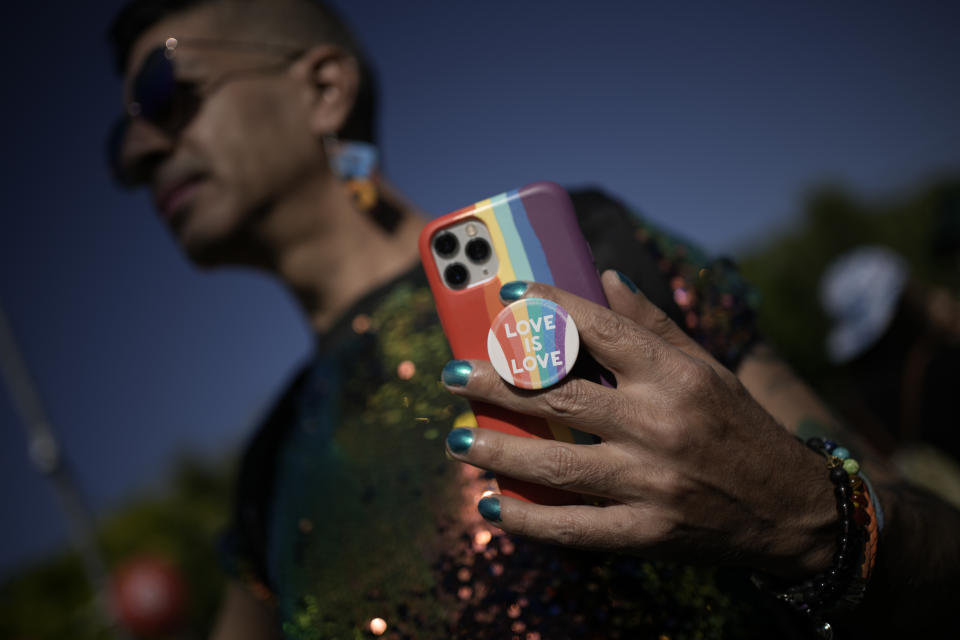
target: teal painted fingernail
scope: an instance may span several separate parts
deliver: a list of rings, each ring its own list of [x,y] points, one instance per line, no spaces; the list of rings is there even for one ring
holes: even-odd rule
[[[473,429],[464,427],[459,427],[452,430],[447,437],[447,444],[450,450],[457,454],[462,454],[469,450],[475,440]]]
[[[505,302],[511,302],[520,299],[527,289],[529,285],[525,282],[521,281],[511,281],[501,287],[499,294],[500,299]]]
[[[617,274],[622,283],[633,293],[638,293],[639,290],[637,286],[630,278],[620,271],[616,271]]]
[[[501,505],[499,499],[495,497],[489,496],[481,499],[478,504],[478,512],[487,520],[493,522],[501,522]]]
[[[441,378],[442,382],[447,385],[457,387],[461,387],[466,385],[473,367],[468,361],[462,360],[450,360],[444,367],[442,371]]]

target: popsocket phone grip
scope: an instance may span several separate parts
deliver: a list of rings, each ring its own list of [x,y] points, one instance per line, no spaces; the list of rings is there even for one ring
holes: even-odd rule
[[[566,310],[552,301],[540,298],[530,298],[516,301],[505,307],[496,317],[489,330],[487,346],[489,359],[500,376],[512,385],[526,389],[542,389],[555,384],[564,378],[574,366],[579,351],[580,341],[575,322]]]

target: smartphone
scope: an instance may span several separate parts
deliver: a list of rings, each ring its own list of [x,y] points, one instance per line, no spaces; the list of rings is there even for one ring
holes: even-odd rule
[[[570,197],[561,186],[548,182],[538,182],[484,200],[436,219],[425,227],[419,238],[420,256],[435,300],[442,326],[455,358],[488,360],[487,342],[491,324],[504,307],[498,298],[502,284],[517,280],[542,282],[553,285],[604,306],[608,307],[590,249],[578,225]],[[472,402],[471,406],[480,427],[520,436],[551,439],[580,444],[593,444],[599,441],[595,436],[541,419],[516,413],[485,403]],[[501,493],[542,504],[556,505],[579,503],[583,500],[574,494],[505,477],[497,477]],[[602,382],[601,370],[582,349],[572,374]]]

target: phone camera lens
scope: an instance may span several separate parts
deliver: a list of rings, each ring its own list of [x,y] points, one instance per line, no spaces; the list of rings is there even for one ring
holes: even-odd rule
[[[476,238],[471,240],[466,244],[465,251],[468,257],[474,262],[479,264],[484,262],[490,257],[491,251],[490,244],[484,239],[480,238]]]
[[[465,266],[459,263],[455,263],[448,266],[444,272],[444,278],[448,285],[455,289],[462,288],[467,282],[469,274]]]
[[[434,243],[434,248],[438,255],[442,257],[450,257],[457,251],[459,244],[455,235],[449,232],[444,232],[435,238]]]

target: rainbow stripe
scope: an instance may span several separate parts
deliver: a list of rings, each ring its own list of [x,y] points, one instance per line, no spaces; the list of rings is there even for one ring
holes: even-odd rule
[[[485,290],[484,302],[489,320],[492,324],[504,307],[498,296],[499,288],[505,283],[517,280],[534,281],[554,285],[556,280],[541,239],[531,221],[518,190],[512,190],[476,203],[468,209],[469,213],[485,224],[489,232],[494,251],[499,263],[495,282]],[[561,441],[582,443],[586,444],[595,442],[594,436],[547,421],[554,438]],[[541,381],[554,379],[558,373],[558,368],[549,360],[545,366],[537,366],[536,370],[523,373],[537,389]],[[510,341],[510,356],[505,353],[508,363],[511,358],[522,362],[523,358],[535,354],[527,353],[521,341],[515,342]],[[565,322],[561,333],[555,334],[553,344],[544,344],[541,353],[549,353],[565,345]],[[523,308],[514,318],[514,322],[529,321],[529,313]],[[556,228],[548,228],[540,221],[540,235],[556,232]],[[558,267],[568,257],[564,255],[553,255]]]
[[[494,251],[499,261],[497,277],[501,285],[515,280],[534,281],[555,285],[553,274],[549,266],[543,246],[529,219],[521,198],[516,189],[476,203],[472,213],[486,225],[490,233]],[[496,294],[499,287],[490,287],[494,294],[486,299],[488,313],[491,320],[500,312],[502,306]]]

